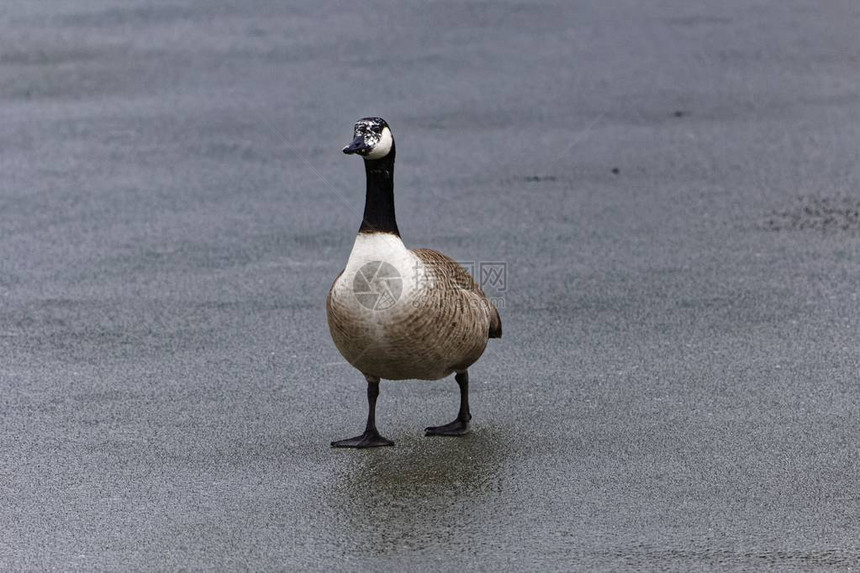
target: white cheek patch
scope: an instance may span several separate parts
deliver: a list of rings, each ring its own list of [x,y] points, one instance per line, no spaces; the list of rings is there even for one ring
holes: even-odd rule
[[[384,127],[382,131],[379,142],[375,145],[373,149],[366,154],[364,158],[371,159],[379,159],[386,156],[390,151],[393,143],[393,139],[390,131],[388,127]]]

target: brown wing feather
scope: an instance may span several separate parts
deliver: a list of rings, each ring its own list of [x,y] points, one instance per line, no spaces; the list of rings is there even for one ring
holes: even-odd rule
[[[443,282],[443,288],[458,288],[473,292],[489,310],[490,318],[488,338],[501,338],[502,332],[502,323],[498,310],[488,298],[474,279],[464,267],[449,257],[437,251],[430,249],[415,249],[411,251],[427,265],[436,270],[436,277]]]

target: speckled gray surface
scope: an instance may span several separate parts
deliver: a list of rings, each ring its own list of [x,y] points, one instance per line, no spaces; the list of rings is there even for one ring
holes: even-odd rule
[[[328,570],[438,571],[559,570],[857,570],[860,565],[860,225],[855,214],[860,198],[860,5],[850,1],[605,2],[323,2],[151,0],[10,1],[0,5],[0,530],[0,569],[5,571]],[[341,154],[355,120],[369,114],[387,118],[398,142],[397,219],[407,245],[438,248],[463,261],[506,261],[505,334],[472,370],[474,434],[463,440],[424,439],[422,427],[449,421],[458,406],[455,382],[382,384],[379,427],[398,447],[374,451],[332,451],[327,444],[362,429],[365,382],[336,354],[325,325],[324,296],[348,255],[364,202],[361,164]]]

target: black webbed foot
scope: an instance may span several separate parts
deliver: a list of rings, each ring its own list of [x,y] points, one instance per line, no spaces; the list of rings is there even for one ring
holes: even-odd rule
[[[429,427],[425,429],[425,436],[431,436],[435,435],[444,436],[461,436],[467,434],[470,430],[470,425],[471,415],[469,411],[468,390],[468,372],[464,370],[457,373],[455,379],[459,386],[460,390],[460,407],[457,418],[452,422],[443,426]]]
[[[470,430],[470,425],[468,419],[462,419],[458,417],[457,419],[450,423],[445,425],[433,427],[429,427],[425,429],[425,436],[431,436],[435,435],[442,436],[461,436],[467,434]]]
[[[357,437],[331,442],[331,446],[337,448],[365,448],[385,446],[394,446],[394,442],[383,437],[377,432],[367,432]]]
[[[368,417],[365,431],[362,435],[352,438],[331,442],[331,446],[337,448],[367,448],[385,446],[393,446],[394,442],[381,436],[376,428],[375,415],[376,403],[379,392],[379,378],[374,376],[365,375],[367,381]]]

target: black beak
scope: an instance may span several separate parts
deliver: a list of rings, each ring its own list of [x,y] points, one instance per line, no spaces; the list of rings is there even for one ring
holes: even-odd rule
[[[343,153],[348,154],[357,154],[362,155],[371,149],[371,146],[366,144],[364,138],[359,136],[354,139],[349,145],[343,148]]]

